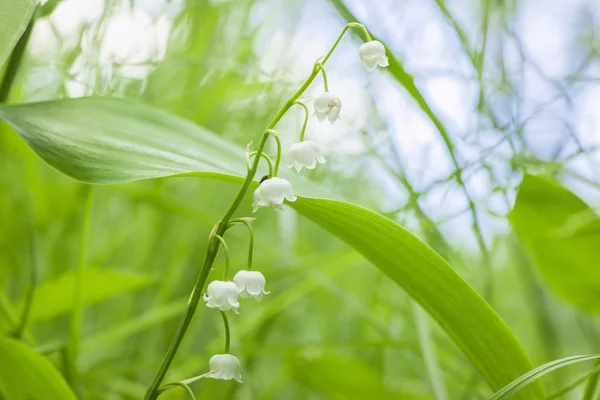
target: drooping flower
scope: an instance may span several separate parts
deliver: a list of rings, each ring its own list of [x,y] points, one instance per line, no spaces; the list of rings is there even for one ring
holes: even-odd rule
[[[319,96],[315,99],[314,104],[315,115],[319,121],[323,121],[327,118],[332,125],[338,118],[341,110],[341,102],[339,98],[334,94],[330,92],[324,92]]]
[[[382,67],[386,67],[389,65],[387,55],[386,57],[385,49],[384,45],[380,42],[376,40],[372,40],[363,44],[359,49],[360,58],[361,58],[363,66],[370,72],[375,70],[377,66]]]
[[[206,306],[210,308],[217,308],[224,312],[232,309],[238,315],[239,300],[238,302],[239,292],[236,283],[229,281],[223,281],[215,280],[208,285],[207,290],[208,295],[204,294],[204,301],[206,301]]]
[[[215,354],[209,361],[209,365],[210,371],[215,371],[206,375],[209,378],[228,380],[235,379],[237,382],[242,383],[241,369],[241,365],[239,361],[236,357],[229,354]]]
[[[240,297],[245,299],[253,297],[258,301],[261,301],[263,294],[269,294],[270,292],[265,291],[266,280],[263,274],[257,271],[240,270],[234,277],[233,280],[240,292]]]
[[[302,168],[313,169],[317,166],[317,162],[323,163],[327,162],[321,154],[318,144],[315,141],[308,140],[293,144],[289,149],[288,153],[290,161],[289,168],[295,168],[297,172],[300,172]]]
[[[281,210],[284,199],[286,199],[291,202],[296,200],[291,183],[284,179],[274,177],[269,179],[264,180],[255,191],[253,197],[253,213],[260,207],[267,207],[269,206]]]

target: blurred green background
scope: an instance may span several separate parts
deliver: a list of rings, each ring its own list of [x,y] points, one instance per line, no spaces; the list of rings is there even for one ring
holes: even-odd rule
[[[277,1],[219,0],[64,0],[51,3],[49,15],[36,20],[7,102],[13,103],[98,95],[136,99],[179,115],[241,146],[257,138],[286,99],[309,74],[314,60],[325,54],[347,21],[360,21],[386,45],[393,64],[371,75],[360,67],[357,36],[347,35],[327,66],[330,89],[342,98],[342,119],[334,126],[311,119],[306,136],[322,144],[328,163],[305,175],[328,192],[382,213],[415,233],[445,258],[501,315],[526,349],[534,365],[570,355],[596,353],[600,347],[600,288],[596,207],[599,203],[598,163],[600,91],[600,5],[597,1],[489,0],[330,0]],[[255,267],[266,275],[269,294],[262,303],[244,302],[242,314],[231,318],[232,352],[242,360],[244,384],[206,379],[192,385],[198,399],[431,399],[487,399],[492,392],[453,343],[400,288],[348,246],[288,208],[281,213],[257,212]],[[77,392],[82,399],[140,399],[173,336],[205,253],[208,233],[239,189],[234,184],[198,179],[173,179],[95,187],[88,263],[83,288],[85,307]],[[0,331],[10,333],[31,286],[32,263],[36,265],[36,290],[25,336],[66,375],[60,349],[68,338],[68,321],[72,305],[73,273],[77,265],[86,185],[65,177],[40,160],[6,123],[0,125]],[[573,190],[592,207],[581,215],[574,235],[584,234],[587,244],[560,249],[564,258],[530,256],[527,235],[550,217],[551,212],[529,220],[537,208],[514,213],[515,236],[509,218],[523,173],[540,174]],[[201,304],[166,381],[183,379],[207,372],[209,356],[221,351],[223,336],[221,317]],[[550,394],[587,372],[590,365],[567,368],[543,380]],[[247,239],[244,229],[227,235],[234,270],[245,266]],[[279,125],[285,149],[294,141],[302,121],[302,110],[292,110]],[[432,344],[446,388],[433,388],[424,356],[425,343]],[[556,194],[536,197],[552,211],[569,203]],[[161,399],[185,399],[183,389],[162,394]],[[582,398],[582,386],[556,398]],[[309,98],[321,91],[318,81],[309,88]],[[250,197],[239,211],[250,216]],[[583,301],[570,296],[580,290]],[[36,251],[30,253],[32,232]],[[220,255],[215,268],[224,266]]]

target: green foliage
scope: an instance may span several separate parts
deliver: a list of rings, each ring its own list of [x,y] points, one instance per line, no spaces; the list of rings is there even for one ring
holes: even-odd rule
[[[541,276],[557,295],[571,304],[587,312],[600,313],[600,274],[598,274],[598,261],[600,257],[600,218],[581,200],[574,194],[554,181],[531,175],[526,175],[520,187],[515,206],[510,216],[510,220],[522,244],[533,261]]]
[[[293,207],[351,245],[399,285],[426,310],[427,310],[471,360],[493,389],[497,389],[531,368],[529,360],[510,330],[494,311],[439,255],[413,235],[397,224],[372,211],[350,204],[332,200],[299,198]],[[542,389],[538,386],[523,394],[525,399],[540,395]]]
[[[600,358],[600,355],[584,355],[580,356],[574,356],[552,361],[534,369],[516,379],[512,382],[504,387],[493,395],[489,400],[503,400],[514,397],[519,392],[532,383],[546,374],[558,369],[577,363],[587,361],[594,360]]]
[[[36,6],[36,0],[2,0],[0,3],[0,68],[2,66],[11,53],[17,42],[25,30],[34,11]]]
[[[147,277],[108,269],[86,268],[83,273],[82,286],[82,300],[84,305],[88,305],[101,302],[117,295],[131,292],[148,286],[154,282]],[[75,275],[75,271],[69,271],[56,278],[45,281],[36,286],[34,297],[30,312],[30,319],[32,323],[48,320],[72,311],[74,299],[73,299]],[[19,307],[23,309],[23,303]]]
[[[75,396],[61,375],[47,359],[22,343],[5,337],[0,337],[0,379],[0,397],[13,400],[47,399],[52,400],[76,400]]]
[[[153,113],[150,108],[106,99],[83,99],[0,108],[0,113],[44,159],[72,177],[94,183],[120,182],[167,176],[187,172],[202,176],[235,180],[210,159],[227,160],[236,152],[217,136],[202,135],[204,141],[196,140],[183,141],[187,133],[194,131],[194,126],[165,113]],[[527,357],[510,330],[487,303],[437,254],[417,238],[392,221],[376,213],[351,204],[337,201],[302,197],[292,204],[294,208],[351,245],[403,288],[433,316],[471,360],[493,389],[497,389],[531,368]],[[60,111],[69,110],[69,105],[83,108],[75,120]],[[181,152],[206,156],[205,164],[195,164],[191,156],[187,160]],[[173,120],[186,130],[174,129],[168,134]],[[540,386],[534,386],[525,396],[541,392]],[[173,143],[185,145],[183,150]],[[77,135],[83,129],[85,136]]]
[[[236,174],[244,171],[243,152],[236,152],[237,148],[213,134],[187,121],[160,110],[125,100],[102,98],[83,98],[0,107],[0,117],[12,125],[29,145],[47,162],[62,172],[84,182],[101,183],[117,183],[197,171]],[[219,157],[215,157],[212,151],[218,152]]]
[[[293,374],[299,382],[311,388],[327,399],[343,400],[351,398],[396,399],[406,394],[392,392],[385,388],[375,371],[357,359],[332,355],[309,355],[304,356],[300,355],[292,360]]]

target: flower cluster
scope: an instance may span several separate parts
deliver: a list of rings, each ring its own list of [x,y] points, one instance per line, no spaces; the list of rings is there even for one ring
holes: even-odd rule
[[[261,207],[270,207],[281,211],[284,200],[291,202],[296,200],[291,183],[284,179],[274,176],[265,178],[253,194],[253,213]],[[311,140],[304,140],[306,124],[306,119],[300,135],[299,142],[292,144],[288,151],[289,162],[287,166],[295,169],[298,173],[304,168],[311,170],[316,168],[317,164],[326,162],[317,143]],[[325,91],[314,100],[314,116],[321,122],[327,120],[332,124],[340,119],[341,101],[339,97],[328,90],[325,72],[323,65],[317,62],[314,67],[322,72],[325,82]],[[362,45],[358,51],[363,65],[369,72],[373,71],[378,67],[388,67],[388,59],[385,52],[385,48],[381,42],[374,40],[370,40]],[[302,102],[296,102],[304,107],[308,117],[308,109]]]
[[[266,278],[261,272],[252,270],[253,232],[251,225],[253,218],[241,218],[230,220],[226,217],[227,223],[223,227],[219,221],[211,233],[209,246],[213,246],[215,253],[219,250],[219,241],[224,252],[226,264],[223,280],[213,280],[207,287],[203,297],[207,307],[220,310],[225,326],[226,338],[225,353],[213,355],[209,362],[210,372],[200,376],[217,379],[242,381],[240,360],[229,353],[230,336],[228,320],[226,314],[230,310],[239,315],[240,299],[254,299],[260,302],[265,294]],[[269,174],[263,178],[253,195],[253,213],[263,206],[280,210],[285,200],[292,202],[297,200],[290,182],[277,176],[281,153],[281,146],[278,133],[269,128],[263,137],[258,151],[250,152],[251,145],[248,146],[246,155],[249,176],[254,177],[259,160],[251,161],[252,157],[265,158],[269,165]],[[304,168],[312,170],[320,163],[326,162],[317,143],[311,140],[304,140],[304,135],[309,115],[308,107],[302,101],[296,101],[299,94],[288,102],[279,117],[291,107],[292,103],[302,106],[305,111],[305,118],[298,142],[291,145],[288,152],[288,167],[293,168],[299,173]],[[238,270],[232,281],[228,280],[229,261],[228,248],[223,236],[228,229],[237,224],[247,225],[250,235],[247,269]],[[329,91],[324,64],[328,57],[322,63],[318,60],[305,87],[320,73],[323,75],[324,91],[314,101],[314,115],[319,122],[327,120],[332,124],[340,119],[341,101],[339,97]],[[359,53],[363,66],[369,71],[389,65],[384,47],[380,42],[371,40],[369,34],[361,24],[351,23],[347,27],[357,27],[363,30],[368,41],[360,47]],[[268,136],[273,136],[277,142],[277,157],[275,165],[262,150]],[[276,118],[272,126],[280,119]]]

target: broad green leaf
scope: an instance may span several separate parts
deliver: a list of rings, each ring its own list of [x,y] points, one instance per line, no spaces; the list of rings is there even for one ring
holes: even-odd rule
[[[24,32],[35,9],[36,4],[36,0],[0,0],[0,68],[9,56],[21,36]]]
[[[600,218],[582,200],[565,188],[555,182],[531,175],[526,175],[520,187],[514,208],[510,216],[510,220],[526,252],[533,261],[541,276],[555,293],[566,301],[583,310],[600,314],[600,274],[598,274],[598,261],[600,257]],[[586,221],[582,226],[582,216]]]
[[[296,380],[321,394],[323,398],[336,400],[355,399],[376,399],[380,400],[404,398],[414,398],[414,392],[411,397],[409,393],[403,394],[391,392],[384,386],[382,377],[359,359],[339,356],[329,354],[325,356],[304,358],[296,356],[293,360],[293,375]]]
[[[504,400],[513,397],[518,392],[539,378],[550,372],[563,367],[576,363],[598,359],[600,358],[600,355],[583,355],[579,356],[573,356],[564,358],[559,360],[555,360],[545,364],[530,371],[516,379],[512,382],[504,387],[493,395],[489,400]]]
[[[246,172],[244,150],[209,131],[167,112],[135,102],[119,99],[96,97],[0,106],[0,118],[9,123],[41,158],[63,173],[84,182],[100,184],[119,183],[145,179],[189,174],[237,182],[243,179],[240,175]],[[296,180],[294,187],[305,195],[322,196],[327,193],[282,167],[280,174],[287,178]]]
[[[153,281],[147,277],[120,272],[108,269],[86,268],[83,277],[83,301],[85,305],[101,302],[113,296],[137,290],[150,285]],[[29,319],[31,323],[38,322],[51,319],[71,311],[73,304],[74,271],[68,271],[57,278],[43,282],[36,288]]]
[[[0,398],[14,400],[68,400],[76,398],[61,375],[49,361],[22,343],[5,337],[0,337]]]
[[[494,311],[452,268],[445,260],[419,239],[397,224],[375,212],[352,204],[333,200],[310,198],[300,198],[293,204],[294,208],[352,246],[399,285],[433,317],[463,351],[495,391],[532,367],[524,351],[508,327]],[[541,387],[533,385],[523,398],[537,398],[541,392]]]
[[[118,100],[89,98],[0,107],[0,113],[44,159],[68,175],[92,183],[111,183],[186,174],[240,182],[242,177],[230,175],[244,172],[243,151],[214,135],[178,118],[142,105]],[[532,368],[523,349],[510,330],[495,312],[452,268],[443,258],[416,237],[392,221],[372,211],[344,202],[314,198],[299,197],[291,206],[352,246],[406,291],[436,320],[468,357],[495,391]],[[523,399],[543,397],[541,385],[535,383],[522,392]],[[293,178],[294,188],[298,189],[299,178]]]
[[[96,97],[4,106],[0,106],[0,117],[13,126],[36,153],[58,170],[81,181],[95,183],[117,183],[197,171],[209,174],[239,174],[245,172],[244,153],[239,148],[190,122],[157,109],[124,100]]]

